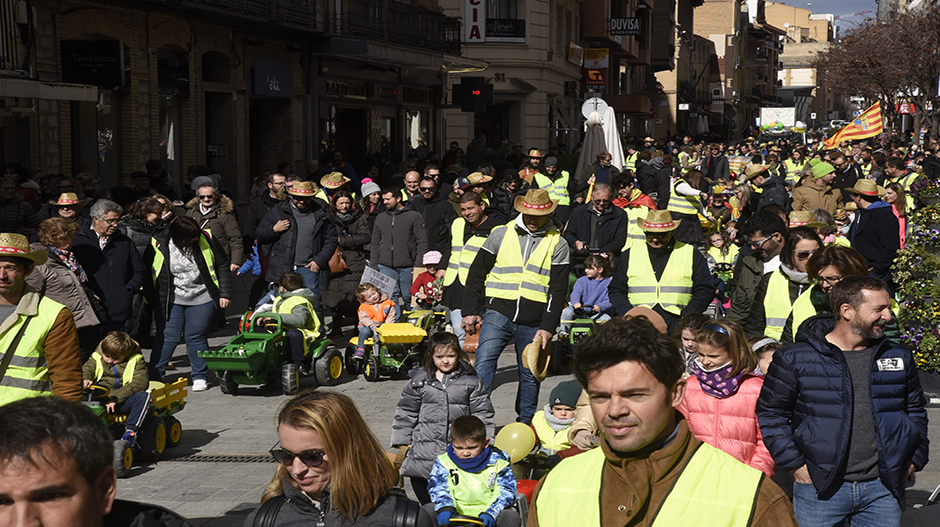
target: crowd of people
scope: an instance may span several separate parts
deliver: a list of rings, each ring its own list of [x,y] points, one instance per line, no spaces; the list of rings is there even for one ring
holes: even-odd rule
[[[463,151],[455,142],[448,153],[417,152],[394,171],[373,165],[362,178],[340,152],[296,175],[288,163],[258,176],[243,219],[220,176],[204,165],[191,168],[183,186],[156,161],[129,176],[134,186],[99,189],[94,175],[40,177],[19,165],[7,166],[0,187],[0,339],[6,350],[0,371],[0,424],[24,419],[18,412],[44,412],[81,422],[70,406],[91,383],[115,384],[109,410],[129,413],[124,439],[134,441],[147,401],[144,380],[162,380],[182,336],[189,356],[193,392],[210,389],[209,369],[196,352],[208,349],[208,332],[225,325],[236,274],[251,280],[246,309],[280,313],[298,372],[308,374],[307,344],[320,335],[360,335],[354,361],[369,353],[363,344],[382,324],[402,319],[414,303],[448,311],[448,330],[430,335],[423,362],[410,372],[395,417],[390,445],[402,452],[400,474],[408,477],[421,509],[397,490],[399,476],[349,398],[335,393],[304,393],[290,400],[278,414],[277,472],[246,525],[447,525],[456,514],[476,515],[487,527],[520,525],[514,507],[516,478],[507,455],[494,447],[493,392],[497,360],[512,339],[518,364],[517,420],[532,428],[549,471],[536,490],[527,522],[532,525],[685,523],[716,512],[729,525],[837,525],[846,520],[898,526],[905,479],[927,463],[926,410],[909,350],[897,343],[897,304],[890,266],[911,228],[904,217],[921,204],[906,194],[920,179],[940,176],[940,145],[917,150],[884,139],[831,150],[784,141],[764,145],[750,137],[734,145],[643,140],[627,144],[622,167],[605,151],[579,175],[563,170],[556,152],[503,143],[492,149],[480,135]],[[49,429],[26,442],[0,441],[0,474],[51,460],[71,464],[99,494],[97,515],[114,514],[112,473],[77,461],[95,446],[68,439],[68,431]],[[538,406],[544,361],[531,360],[564,338],[578,317],[595,320],[595,335],[580,345],[571,364],[576,380],[558,386],[543,409]],[[389,295],[362,278],[369,266],[395,284]],[[479,338],[473,361],[463,350],[469,337]],[[704,486],[698,482],[716,472],[723,476]],[[31,397],[57,395],[45,404]]]

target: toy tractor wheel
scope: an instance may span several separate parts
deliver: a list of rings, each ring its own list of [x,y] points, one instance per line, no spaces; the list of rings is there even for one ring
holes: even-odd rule
[[[363,372],[364,377],[366,381],[370,382],[374,382],[378,380],[380,376],[379,367],[377,362],[375,358],[369,357],[365,364]]]
[[[144,425],[139,435],[139,442],[141,458],[147,461],[158,461],[161,459],[167,444],[167,431],[166,424],[162,418],[156,415],[152,415],[146,419]]]
[[[238,387],[238,383],[234,381],[235,372],[231,370],[227,370],[223,373],[220,385],[221,392],[225,394],[237,395]]]
[[[345,365],[346,371],[350,373],[355,376],[361,373],[361,361],[354,358],[354,355],[356,351],[356,347],[352,345],[348,345],[345,350]]]
[[[281,383],[282,393],[286,395],[295,395],[299,390],[299,382],[300,380],[299,369],[297,365],[292,363],[288,363],[283,365],[281,369]]]
[[[337,384],[343,372],[344,360],[340,353],[337,349],[330,347],[320,357],[316,359],[314,366],[316,379],[319,385],[324,386],[332,386]]]
[[[181,439],[182,431],[182,426],[178,419],[172,416],[165,417],[165,423],[167,431],[167,447],[176,447]]]
[[[133,464],[134,458],[133,450],[130,443],[125,440],[117,440],[113,442],[114,449],[112,465],[116,472],[118,478],[123,478],[128,477]]]

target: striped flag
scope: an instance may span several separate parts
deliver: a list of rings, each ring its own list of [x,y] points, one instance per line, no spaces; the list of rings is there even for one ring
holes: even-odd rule
[[[824,141],[824,148],[829,149],[837,147],[841,142],[868,138],[876,136],[883,132],[882,116],[880,106],[880,101],[876,103],[836,133],[830,138]]]

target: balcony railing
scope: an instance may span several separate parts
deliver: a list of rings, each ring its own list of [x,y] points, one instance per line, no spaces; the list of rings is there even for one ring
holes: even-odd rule
[[[181,8],[198,11],[211,11],[213,15],[241,19],[257,19],[282,25],[298,26],[308,30],[316,30],[316,0],[148,0],[152,3],[169,5],[176,9]]]
[[[342,3],[342,12],[334,13],[330,30],[332,34],[355,36],[456,55],[460,55],[460,20],[394,0],[381,0],[370,2],[350,0]]]

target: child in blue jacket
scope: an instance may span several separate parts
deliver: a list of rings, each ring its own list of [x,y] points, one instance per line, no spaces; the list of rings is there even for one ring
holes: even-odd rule
[[[570,333],[571,324],[576,317],[576,309],[582,308],[591,312],[590,318],[598,322],[609,320],[612,307],[608,294],[608,287],[611,281],[610,274],[611,262],[602,256],[596,255],[591,255],[584,261],[585,274],[576,281],[572,291],[569,305],[562,311],[559,335],[566,336]]]

